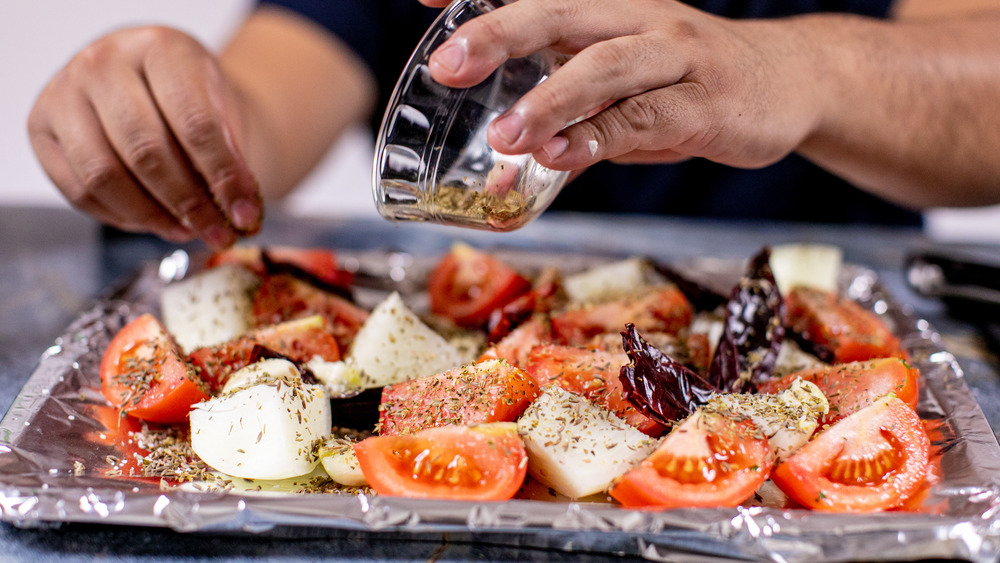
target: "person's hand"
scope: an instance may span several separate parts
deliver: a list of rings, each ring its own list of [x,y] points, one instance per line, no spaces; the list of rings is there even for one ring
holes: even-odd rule
[[[30,115],[28,124],[31,142],[44,170],[73,205],[106,223],[128,231],[148,232],[179,243],[198,236],[215,249],[233,244],[239,235],[259,230],[262,212],[259,189],[241,153],[240,99],[213,58],[196,40],[180,32],[162,26],[117,31],[87,46],[55,76],[40,95]]]
[[[531,153],[542,164],[559,170],[578,170],[605,158],[623,162],[673,162],[696,156],[739,167],[759,167],[777,161],[795,149],[819,120],[822,86],[807,78],[814,67],[809,50],[800,48],[801,39],[787,26],[762,20],[741,22],[716,17],[672,0],[520,0],[465,23],[430,58],[431,77],[451,87],[467,87],[482,81],[505,60],[547,48],[575,56],[491,124],[488,134],[489,143],[499,152],[512,154]],[[446,0],[420,0],[428,6],[446,6]],[[565,127],[583,115],[589,118]]]

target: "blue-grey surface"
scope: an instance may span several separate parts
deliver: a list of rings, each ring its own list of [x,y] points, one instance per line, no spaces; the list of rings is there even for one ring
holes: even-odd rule
[[[666,259],[707,256],[743,259],[765,244],[789,242],[819,242],[837,244],[845,250],[845,260],[873,268],[899,301],[912,305],[919,316],[926,318],[949,340],[949,349],[958,355],[970,387],[996,433],[1000,428],[1000,381],[995,358],[989,354],[976,327],[949,316],[939,303],[917,297],[903,284],[902,267],[906,253],[930,244],[915,230],[825,227],[806,225],[743,224],[669,220],[663,218],[550,216],[514,233],[500,234],[457,230],[427,225],[339,220],[294,220],[274,216],[254,242],[354,249],[395,249],[424,254],[440,253],[458,238],[480,245],[619,255],[640,254]],[[88,219],[70,211],[0,207],[0,410],[6,411],[43,352],[88,302],[113,283],[121,282],[142,263],[163,257],[172,247],[152,238],[122,235],[102,229]],[[215,536],[176,533],[166,530],[74,525],[48,529],[19,529],[6,524],[0,527],[0,560],[74,561],[96,559],[111,561],[185,561],[196,558],[221,561],[298,560],[489,561],[599,561],[608,557],[519,547],[480,537],[475,544],[448,537],[419,542],[405,536],[352,532],[313,538],[298,534],[294,537]],[[979,251],[1000,256],[997,248],[975,248]]]

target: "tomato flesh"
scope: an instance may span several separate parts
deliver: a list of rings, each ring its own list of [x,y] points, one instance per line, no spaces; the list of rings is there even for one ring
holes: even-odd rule
[[[341,297],[287,274],[278,274],[265,277],[255,296],[253,305],[255,324],[261,326],[276,324],[286,321],[316,315],[323,316],[330,332],[334,335],[341,350],[347,350],[357,332],[368,316],[368,312]]]
[[[922,488],[929,462],[930,441],[916,412],[898,398],[888,395],[830,427],[778,466],[771,475],[774,483],[792,499],[804,506],[819,510],[846,512],[887,510],[898,507]]]
[[[674,335],[690,324],[692,316],[692,308],[686,297],[676,286],[668,285],[635,297],[566,310],[552,315],[553,330],[563,343],[579,345],[583,345],[596,335],[607,333],[619,333],[627,323],[633,323],[641,332],[662,332]]]
[[[834,363],[843,363],[888,357],[904,357],[899,341],[875,314],[864,309],[856,303],[835,293],[814,288],[799,286],[791,290],[785,298],[789,322],[793,330],[802,334],[811,341],[832,351]]]
[[[221,345],[196,349],[189,354],[188,359],[197,370],[201,378],[215,391],[221,390],[232,373],[250,364],[254,347],[259,345],[285,356],[293,361],[304,363],[317,356],[327,361],[336,361],[340,359],[340,348],[333,334],[329,332],[321,317],[313,316],[259,328],[247,335]]]
[[[835,365],[792,373],[780,379],[759,383],[758,391],[764,393],[778,393],[787,388],[798,378],[815,383],[826,396],[830,404],[829,412],[821,419],[821,424],[831,424],[871,404],[886,394],[892,393],[912,408],[916,407],[919,396],[918,381],[920,377],[918,369],[901,358],[883,358]]]
[[[736,506],[751,496],[767,479],[773,460],[766,437],[759,434],[751,422],[733,420],[716,413],[699,410],[670,432],[653,454],[616,481],[608,493],[626,507],[680,508],[685,507],[727,507]]]
[[[489,360],[483,362],[446,371],[440,374],[409,380],[386,387],[383,391],[380,408],[379,431],[382,435],[410,433],[426,428],[451,424],[465,425],[494,422],[513,422],[538,395],[538,387],[527,373],[503,360]]]
[[[579,394],[611,411],[630,425],[651,436],[660,436],[665,429],[663,425],[640,412],[624,398],[623,390],[619,376],[621,367],[629,363],[628,356],[623,352],[615,353],[572,346],[546,344],[533,347],[528,354],[525,369],[540,387],[553,383],[568,391]]]
[[[355,450],[362,472],[369,484],[378,494],[403,497],[485,501],[510,499],[518,491],[526,475],[527,455],[513,423],[494,423],[474,426],[447,426],[431,428],[413,434],[392,436],[379,436],[368,438],[355,445]]]
[[[208,395],[193,369],[183,358],[160,321],[150,314],[144,314],[129,323],[116,333],[102,357],[100,372],[103,395],[113,404],[129,415],[147,421],[161,423],[175,423],[185,421],[192,405],[207,399]]]
[[[322,282],[341,287],[348,287],[352,280],[352,274],[339,268],[335,251],[323,248],[305,248],[286,246],[269,246],[265,248],[254,246],[236,246],[214,252],[207,261],[207,266],[212,267],[222,264],[239,264],[263,276],[269,274],[264,258],[264,254],[273,263],[291,265],[309,274]]]
[[[476,327],[485,325],[494,310],[501,308],[531,290],[531,282],[511,267],[495,257],[464,244],[456,244],[437,264],[428,277],[428,288],[431,312],[447,318],[461,326]]]

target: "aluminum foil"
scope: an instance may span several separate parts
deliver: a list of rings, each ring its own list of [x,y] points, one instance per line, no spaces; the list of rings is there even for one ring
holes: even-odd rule
[[[164,284],[197,269],[197,260],[179,252],[138,272],[124,287],[113,289],[77,318],[45,354],[0,424],[0,518],[23,527],[75,522],[170,528],[182,532],[242,532],[260,534],[389,534],[402,539],[436,539],[446,534],[449,540],[639,556],[657,561],[742,559],[802,562],[950,558],[987,562],[1000,556],[1000,446],[964,381],[957,359],[943,347],[940,333],[886,293],[873,272],[847,265],[842,290],[883,316],[893,326],[923,374],[919,413],[940,426],[933,444],[940,449],[941,476],[918,511],[844,515],[783,508],[781,495],[763,491],[761,505],[730,509],[628,510],[607,503],[525,499],[485,503],[415,500],[360,494],[347,495],[282,492],[277,487],[256,491],[206,491],[187,486],[163,488],[157,479],[130,479],[108,475],[108,456],[125,456],[109,437],[115,430],[106,415],[109,408],[99,390],[98,366],[101,354],[114,332],[143,312],[157,312],[159,293]],[[416,310],[427,305],[421,294],[422,280],[435,258],[387,252],[338,253],[345,266],[358,272],[360,302],[371,307],[391,290],[399,290]],[[737,278],[742,264],[702,258],[677,265],[700,280],[726,291]],[[602,258],[507,251],[500,256],[528,270],[553,263],[568,271],[585,267]]]

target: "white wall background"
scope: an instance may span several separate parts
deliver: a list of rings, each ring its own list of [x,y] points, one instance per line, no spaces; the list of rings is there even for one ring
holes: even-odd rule
[[[38,165],[28,142],[25,123],[35,97],[50,77],[80,48],[101,35],[116,28],[147,23],[167,24],[186,30],[210,47],[220,47],[251,6],[251,0],[187,0],[153,1],[119,0],[9,0],[0,3],[0,205],[66,206],[65,202]],[[370,193],[371,139],[366,130],[351,131],[285,204],[293,211],[310,215],[350,214],[376,216]],[[1000,243],[1000,206],[971,210],[934,210],[927,215],[927,231],[932,237],[944,240],[964,240]]]

